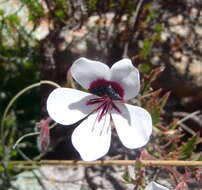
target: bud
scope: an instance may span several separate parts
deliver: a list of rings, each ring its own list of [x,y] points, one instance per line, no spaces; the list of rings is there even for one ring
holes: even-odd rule
[[[45,153],[48,149],[50,142],[50,134],[49,125],[52,120],[49,118],[45,119],[47,120],[41,120],[38,125],[39,131],[40,129],[39,144],[39,148],[42,153]]]

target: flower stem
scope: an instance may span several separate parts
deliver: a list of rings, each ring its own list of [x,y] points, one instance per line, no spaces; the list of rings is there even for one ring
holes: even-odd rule
[[[44,84],[52,85],[53,86],[59,88],[57,87],[61,87],[56,83],[51,81],[46,80],[42,80],[44,81],[41,81],[37,83],[31,84],[33,85],[27,86],[27,87],[23,89],[14,96],[10,101],[6,107],[1,120],[1,138],[2,142],[4,138],[3,132],[4,134],[4,124],[8,113],[11,107],[14,103],[21,95],[30,90],[36,87],[38,87]]]
[[[24,135],[18,139],[15,143],[12,148],[15,149],[20,142],[25,138],[31,136],[39,135],[41,133],[39,132],[31,132],[33,133],[29,133]]]
[[[38,135],[41,133],[39,132],[32,132],[27,134],[26,134],[20,137],[15,143],[12,148],[15,149],[22,140],[27,137]],[[50,130],[56,126],[58,124],[56,123],[52,124],[49,128]]]

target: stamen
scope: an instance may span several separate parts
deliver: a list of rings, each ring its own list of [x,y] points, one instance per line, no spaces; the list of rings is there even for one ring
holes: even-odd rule
[[[91,105],[98,104],[98,106],[93,112],[99,111],[98,112],[98,114],[96,120],[97,118],[99,123],[103,117],[107,115],[107,113],[111,114],[111,110],[114,109],[119,113],[121,113],[120,109],[115,105],[114,101],[118,101],[119,100],[114,100],[109,97],[110,96],[105,95],[104,96],[96,98],[91,99],[86,102],[86,105]]]
[[[115,105],[116,104],[112,102],[112,108],[114,108],[117,112],[121,114],[121,112],[119,108]]]
[[[101,136],[104,130],[105,125],[106,121],[107,114],[106,113],[104,120],[104,122],[102,128],[100,132],[100,136]]]
[[[98,112],[95,120],[93,124],[91,132],[92,131],[93,132],[95,128],[96,121],[97,121],[99,116],[99,112]]]
[[[86,105],[90,105],[102,102],[104,101],[104,98],[102,97],[98,98],[96,98],[88,100],[86,103]]]
[[[98,121],[100,121],[105,114],[107,108],[107,104],[106,103],[102,106],[102,110],[99,116]]]

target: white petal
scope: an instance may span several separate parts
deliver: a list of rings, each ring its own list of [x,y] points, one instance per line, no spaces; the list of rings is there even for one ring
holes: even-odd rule
[[[80,91],[75,89],[65,88],[57,88],[51,92],[47,100],[47,110],[49,114],[50,117],[58,123],[62,124],[63,125],[68,125],[73,124],[82,119],[94,110],[96,105],[86,105],[86,103],[89,99],[98,97],[88,93]]]
[[[151,182],[146,186],[145,190],[170,190],[168,188],[156,183],[152,181],[153,182]]]
[[[150,114],[144,109],[140,107],[134,106],[127,104],[116,103],[117,106],[121,112],[122,113],[119,113],[115,110],[113,110],[112,116],[115,127],[119,137],[124,146],[131,149],[138,148],[144,146],[148,141],[152,132],[152,120]]]
[[[110,74],[110,80],[115,81],[121,85],[123,87],[124,91],[124,100],[127,100],[132,98],[136,96],[138,93],[140,89],[140,83],[139,72],[132,64],[131,60],[126,58],[123,59],[117,62],[111,67]]]
[[[73,64],[70,69],[72,76],[80,85],[86,89],[89,89],[91,83],[96,80],[99,79],[103,79],[108,80],[109,78],[109,67],[105,64],[101,62],[95,61],[90,60],[85,58],[78,58]]]
[[[95,113],[91,115],[80,124],[74,131],[72,135],[72,141],[73,145],[77,150],[80,154],[82,159],[86,161],[92,161],[98,159],[103,156],[108,152],[110,146],[111,138],[111,137],[110,116],[108,114],[103,117],[99,123],[97,119],[98,114],[96,113]]]

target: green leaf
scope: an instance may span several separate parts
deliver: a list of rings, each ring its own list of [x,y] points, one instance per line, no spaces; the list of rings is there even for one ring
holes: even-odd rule
[[[14,166],[13,164],[9,164],[7,167],[8,170],[13,170]]]
[[[109,6],[110,8],[114,8],[118,6],[118,3],[116,2],[110,2]]]
[[[4,14],[4,10],[0,9],[0,16],[3,16]]]
[[[162,32],[163,28],[163,25],[161,24],[157,24],[154,26],[154,30],[158,33]]]
[[[55,10],[55,15],[60,18],[63,18],[64,16],[64,11],[62,10],[57,10],[56,12]]]
[[[157,13],[153,11],[152,10],[149,14],[150,21],[151,20],[152,20],[156,18],[157,17]]]
[[[195,149],[198,142],[198,138],[199,136],[197,133],[196,135],[188,139],[188,141],[184,143],[179,147],[179,151],[181,154],[179,155],[179,159],[184,159],[182,160],[190,158],[194,150]]]
[[[42,5],[38,2],[40,1],[32,0],[22,0],[24,4],[25,3],[29,9],[30,14],[29,19],[33,21],[39,20],[42,16],[43,16],[44,12]]]
[[[15,14],[11,14],[6,17],[6,18],[9,22],[17,24],[21,23],[20,22],[20,21],[19,17]]]
[[[143,47],[141,51],[140,52],[140,56],[144,58],[145,57],[146,57],[150,54],[152,45],[150,41],[146,40],[143,42]]]
[[[162,111],[165,106],[166,105],[171,93],[169,90],[168,92],[166,92],[163,96],[160,101],[160,108]]]
[[[0,165],[0,172],[4,172],[4,167],[3,169],[2,165]]]
[[[95,11],[97,8],[97,4],[98,0],[89,0],[88,3],[88,9],[92,11]]]
[[[146,73],[151,72],[152,67],[150,66],[152,65],[146,64],[141,64],[139,68],[141,72]]]
[[[67,11],[68,7],[67,1],[65,0],[56,0],[57,5],[61,8]]]
[[[16,155],[18,154],[16,150],[12,150],[10,154],[11,154],[11,158],[12,157],[18,156]]]
[[[143,42],[143,47],[144,49],[148,49],[152,46],[151,45],[150,41],[146,40]]]
[[[0,147],[0,157],[1,159],[4,155],[3,147],[1,145]]]

